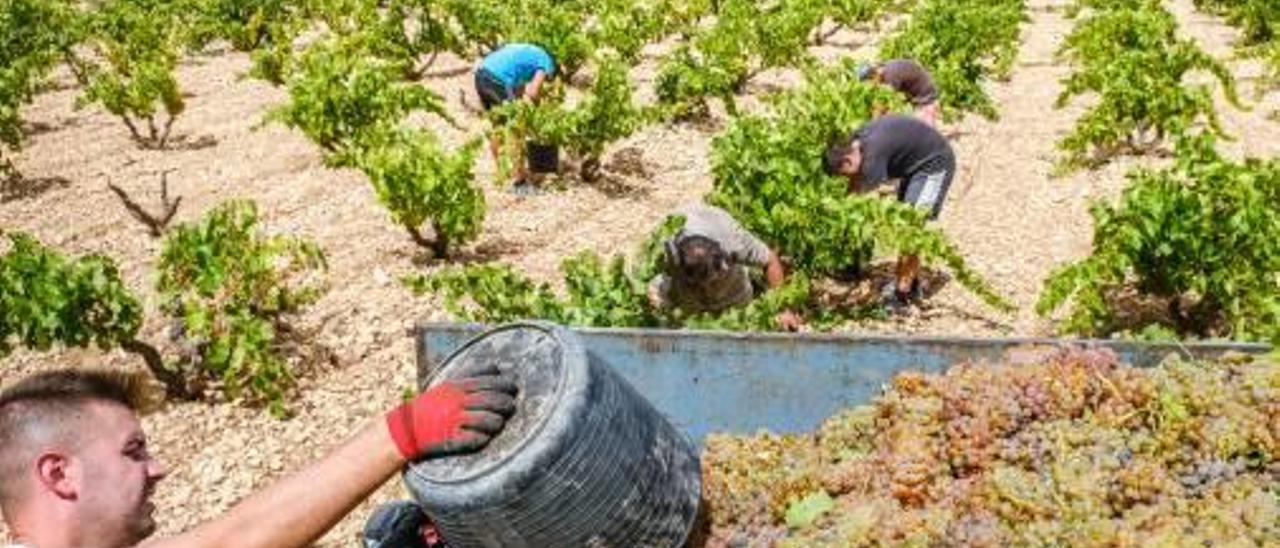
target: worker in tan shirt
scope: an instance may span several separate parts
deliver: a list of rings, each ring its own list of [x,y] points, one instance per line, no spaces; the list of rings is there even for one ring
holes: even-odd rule
[[[677,309],[689,313],[717,312],[749,303],[756,295],[756,288],[752,281],[753,269],[762,269],[768,288],[780,287],[785,281],[784,268],[778,255],[757,237],[749,232],[726,211],[712,206],[698,204],[683,207],[676,213],[685,217],[684,227],[665,244],[664,258],[665,272],[652,280],[649,287],[649,297],[652,304],[659,309]],[[793,331],[800,327],[801,318],[793,312],[787,311],[780,314],[777,319],[780,328]]]

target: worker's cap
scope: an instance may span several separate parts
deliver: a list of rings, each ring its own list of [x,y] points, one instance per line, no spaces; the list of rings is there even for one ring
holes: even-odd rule
[[[864,81],[870,79],[873,75],[876,67],[872,63],[862,62],[857,68],[856,72],[858,79]]]

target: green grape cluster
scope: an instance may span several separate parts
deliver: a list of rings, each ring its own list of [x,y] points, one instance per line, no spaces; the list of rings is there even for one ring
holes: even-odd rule
[[[1123,366],[1108,350],[1058,350],[1013,363],[961,364],[939,374],[903,373],[874,404],[844,411],[811,435],[710,436],[703,459],[705,496],[710,511],[711,539],[732,544],[767,537],[781,546],[981,545],[1000,546],[1085,545],[1135,545],[1154,540],[1170,545],[1265,544],[1280,535],[1280,498],[1276,497],[1280,451],[1280,365],[1267,359],[1232,358],[1214,362],[1169,361],[1149,371]],[[810,523],[784,527],[773,501],[798,506],[796,493],[816,489],[836,498],[836,503]]]

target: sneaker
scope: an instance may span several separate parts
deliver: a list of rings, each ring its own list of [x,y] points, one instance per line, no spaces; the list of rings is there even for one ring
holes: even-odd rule
[[[913,304],[920,301],[923,297],[923,293],[918,279],[913,282],[911,291],[904,293],[899,291],[897,287],[896,281],[890,281],[881,288],[881,299],[882,303],[890,314],[895,315],[905,315]]]
[[[517,196],[521,196],[525,197],[537,195],[541,193],[541,189],[539,187],[524,180],[519,180],[512,184],[511,192]]]

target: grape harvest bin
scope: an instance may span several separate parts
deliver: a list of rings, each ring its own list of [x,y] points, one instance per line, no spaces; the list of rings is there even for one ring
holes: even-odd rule
[[[896,372],[911,369],[937,373],[958,362],[998,361],[1011,349],[1033,346],[1091,345],[1113,349],[1123,361],[1141,367],[1152,367],[1170,354],[1206,358],[1233,352],[1260,354],[1271,350],[1268,345],[1218,342],[1166,343],[1020,338],[980,339],[968,338],[712,332],[640,329],[575,328],[587,350],[614,368],[699,446],[707,434],[717,432],[748,434],[764,429],[777,433],[808,432],[842,408],[869,403]],[[473,324],[421,323],[414,328],[419,382],[429,378],[434,367],[469,339],[485,331],[485,327]]]

